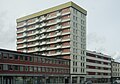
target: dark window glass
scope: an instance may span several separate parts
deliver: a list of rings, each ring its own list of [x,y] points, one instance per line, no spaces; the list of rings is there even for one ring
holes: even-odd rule
[[[16,65],[13,67],[15,68],[13,69],[18,71],[19,70],[19,66],[17,65]]]
[[[8,70],[13,70],[13,65],[8,65]]]
[[[29,57],[29,59],[32,63],[33,60],[33,57]]]
[[[27,65],[26,67],[25,65],[25,71],[28,71],[29,70]]]
[[[16,60],[18,60],[18,55],[15,55],[14,58]]]
[[[24,57],[22,56],[20,56],[20,60],[23,61],[24,59]]]
[[[3,66],[4,65],[0,64],[0,70],[2,70]]]
[[[2,57],[2,53],[0,51],[0,60]]]
[[[7,53],[3,53],[3,58],[6,59],[8,58],[8,54]]]
[[[25,61],[28,61],[28,56],[25,56]]]
[[[13,55],[9,55],[9,59],[11,60],[15,58],[14,57]]]

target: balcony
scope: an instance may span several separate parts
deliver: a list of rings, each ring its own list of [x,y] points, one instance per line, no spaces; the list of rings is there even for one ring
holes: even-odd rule
[[[39,48],[36,48],[32,50],[28,50],[28,53],[30,53],[34,52],[39,51]]]
[[[111,65],[99,64],[98,63],[86,62],[86,65],[92,65],[98,67],[102,67],[111,68]]]
[[[66,41],[70,41],[70,38],[65,38],[67,39],[62,39],[62,42]]]
[[[36,45],[34,44],[30,44],[32,45],[28,45],[28,47],[34,47]]]
[[[47,26],[48,26],[52,25],[57,24],[56,20],[55,22],[48,23]]]
[[[64,19],[60,22],[65,22],[70,20],[70,18],[66,18],[68,19]]]
[[[62,29],[70,27],[70,25],[66,25],[68,26],[62,26]]]
[[[62,35],[65,35],[70,34],[70,30],[69,32],[63,32]]]
[[[36,27],[28,28],[27,31],[34,30],[40,27],[39,26],[39,25],[34,26]]]
[[[62,52],[62,55],[69,54],[71,53],[69,52]]]
[[[46,23],[42,23],[40,26],[41,29],[43,27],[46,26]]]
[[[36,31],[36,32],[29,34],[26,35],[29,36],[35,35],[39,33],[39,31]]]
[[[59,33],[58,33],[54,35],[48,35],[47,38],[55,37],[62,34],[61,33],[60,31]]]
[[[26,31],[28,29],[24,28],[21,30],[17,30],[17,33],[21,33]]]
[[[17,36],[17,38],[22,38],[26,36],[26,33],[25,33],[21,36]]]
[[[43,51],[47,49],[46,47],[42,48],[41,47],[40,51]]]
[[[62,15],[61,14],[61,13],[57,13],[57,17]]]
[[[40,26],[39,25],[35,25],[35,29],[39,28]]]
[[[61,26],[57,26],[56,30],[61,29]]]
[[[48,54],[48,56],[52,56],[61,55],[63,53],[59,52],[57,52],[53,54]]]
[[[37,43],[35,43],[27,46],[29,47],[33,47],[39,45],[38,41]]]
[[[43,39],[47,37],[47,35],[43,35],[45,36],[41,36],[40,39]]]
[[[58,23],[62,21],[61,19],[58,19],[57,22]]]
[[[46,32],[46,29],[41,29],[40,33]]]
[[[28,46],[25,45],[21,46],[17,46],[17,49],[19,49],[27,47]]]
[[[17,28],[18,28],[22,27],[26,25],[26,23],[22,23],[24,24],[17,26]]]
[[[57,49],[62,47],[63,46],[59,45],[56,47]]]
[[[39,37],[36,37],[32,39],[28,39],[28,41],[34,41],[39,39]]]
[[[31,25],[36,23],[36,19],[35,21],[28,23],[27,24],[27,25]]]
[[[40,43],[38,41],[36,44],[35,42],[35,46],[40,45]]]
[[[43,42],[39,44],[42,45],[46,44],[46,41],[43,41]]]
[[[45,18],[47,17],[42,16],[44,17],[41,17],[39,21],[41,22],[47,19]]]
[[[62,48],[69,48],[71,46],[69,45],[64,45],[66,46],[62,46]]]
[[[70,14],[70,11],[67,12],[61,14],[63,15],[61,16],[66,15]]]
[[[46,43],[48,44],[54,43],[61,42],[61,39],[57,39],[57,40],[49,42]]]
[[[47,20],[52,19],[58,17],[56,15],[54,16],[48,17]]]
[[[24,39],[26,40],[20,41],[18,42],[17,40],[17,44],[26,42],[28,40]]]

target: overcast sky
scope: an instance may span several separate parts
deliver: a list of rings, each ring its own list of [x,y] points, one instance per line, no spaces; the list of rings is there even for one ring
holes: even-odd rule
[[[82,7],[87,10],[88,13],[87,18],[87,49],[89,50],[93,50],[107,54],[111,56],[119,61],[120,55],[120,0],[71,0]],[[70,0],[0,0],[0,48],[8,49],[12,50],[16,50],[16,19],[20,17],[28,15],[33,13],[38,12],[45,9],[70,1]]]

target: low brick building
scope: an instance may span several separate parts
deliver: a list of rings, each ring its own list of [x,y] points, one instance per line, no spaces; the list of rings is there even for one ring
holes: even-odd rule
[[[23,53],[19,52],[13,51],[8,50],[0,49],[0,84],[50,84],[57,83],[58,84],[63,83],[61,84],[69,83],[70,73],[70,60],[54,58],[52,57],[38,55],[32,54]]]

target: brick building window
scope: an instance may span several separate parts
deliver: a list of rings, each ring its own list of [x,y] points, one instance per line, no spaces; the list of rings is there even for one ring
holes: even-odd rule
[[[0,59],[2,59],[2,53],[0,51]]]
[[[0,70],[4,69],[3,68],[3,65],[1,63],[0,65]]]
[[[3,57],[4,59],[8,59],[8,53],[3,53]]]
[[[13,60],[14,59],[14,55],[10,54],[9,57],[10,60]]]

